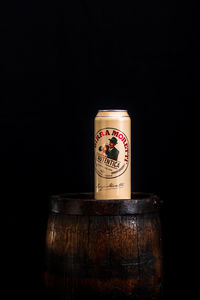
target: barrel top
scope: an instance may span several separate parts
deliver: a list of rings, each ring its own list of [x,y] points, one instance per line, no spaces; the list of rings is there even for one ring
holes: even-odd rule
[[[150,193],[142,193],[136,192],[132,194],[132,199],[128,200],[128,199],[101,200],[96,200],[93,193],[71,193],[55,195],[51,196],[50,201],[50,209],[52,213],[55,213],[69,215],[111,215],[111,216],[143,214],[157,212],[159,211],[161,206],[162,202],[158,196],[154,194]]]

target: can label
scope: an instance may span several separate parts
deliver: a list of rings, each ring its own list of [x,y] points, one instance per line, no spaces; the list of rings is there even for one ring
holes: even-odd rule
[[[129,141],[126,135],[120,130],[116,128],[108,127],[107,128],[103,128],[96,132],[94,145],[95,151],[95,169],[97,174],[101,177],[109,179],[118,177],[125,173],[128,167],[129,161]]]

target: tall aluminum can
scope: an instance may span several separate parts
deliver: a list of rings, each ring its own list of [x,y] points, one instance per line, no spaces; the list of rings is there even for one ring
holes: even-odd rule
[[[94,125],[94,195],[96,200],[115,199],[131,199],[131,120],[128,114],[127,110],[99,110],[95,118]]]

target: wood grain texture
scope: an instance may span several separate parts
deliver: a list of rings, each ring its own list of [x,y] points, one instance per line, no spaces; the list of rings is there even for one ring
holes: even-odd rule
[[[62,202],[63,212],[61,206],[55,213],[55,202],[51,204],[51,211],[49,217],[46,238],[46,261],[45,284],[53,299],[149,299],[160,299],[162,282],[162,261],[161,234],[159,214],[159,207],[160,203],[158,198],[151,195],[142,196],[128,201],[136,202],[131,204],[123,203],[128,200],[118,200],[118,210],[120,214],[116,215],[116,206],[112,207],[108,200],[96,201],[96,209],[92,206],[92,210],[88,208],[88,214],[85,206],[91,201],[89,196],[86,202],[77,206],[77,202],[82,200],[80,196],[74,203],[75,208],[70,200],[70,209],[65,207],[69,200],[64,204]],[[130,208],[135,205],[135,209],[141,213],[130,214]],[[142,203],[138,203],[142,197],[144,205],[144,212],[142,212]],[[156,198],[156,206],[151,206]],[[145,207],[145,196],[148,203]],[[123,207],[123,214],[119,207]],[[83,207],[84,213],[79,209]],[[103,209],[108,203],[108,208]],[[150,209],[147,213],[147,205]],[[94,215],[91,215],[93,209]],[[98,213],[102,210],[102,214]]]

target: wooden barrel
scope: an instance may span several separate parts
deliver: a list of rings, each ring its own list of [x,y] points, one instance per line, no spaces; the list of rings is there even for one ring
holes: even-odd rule
[[[159,214],[161,203],[158,197],[152,194],[137,193],[133,193],[131,200],[94,200],[92,194],[69,194],[54,196],[51,199],[51,205],[46,237],[46,257],[45,284],[50,298],[57,299],[151,299],[161,299],[162,281],[162,264],[160,219]]]

